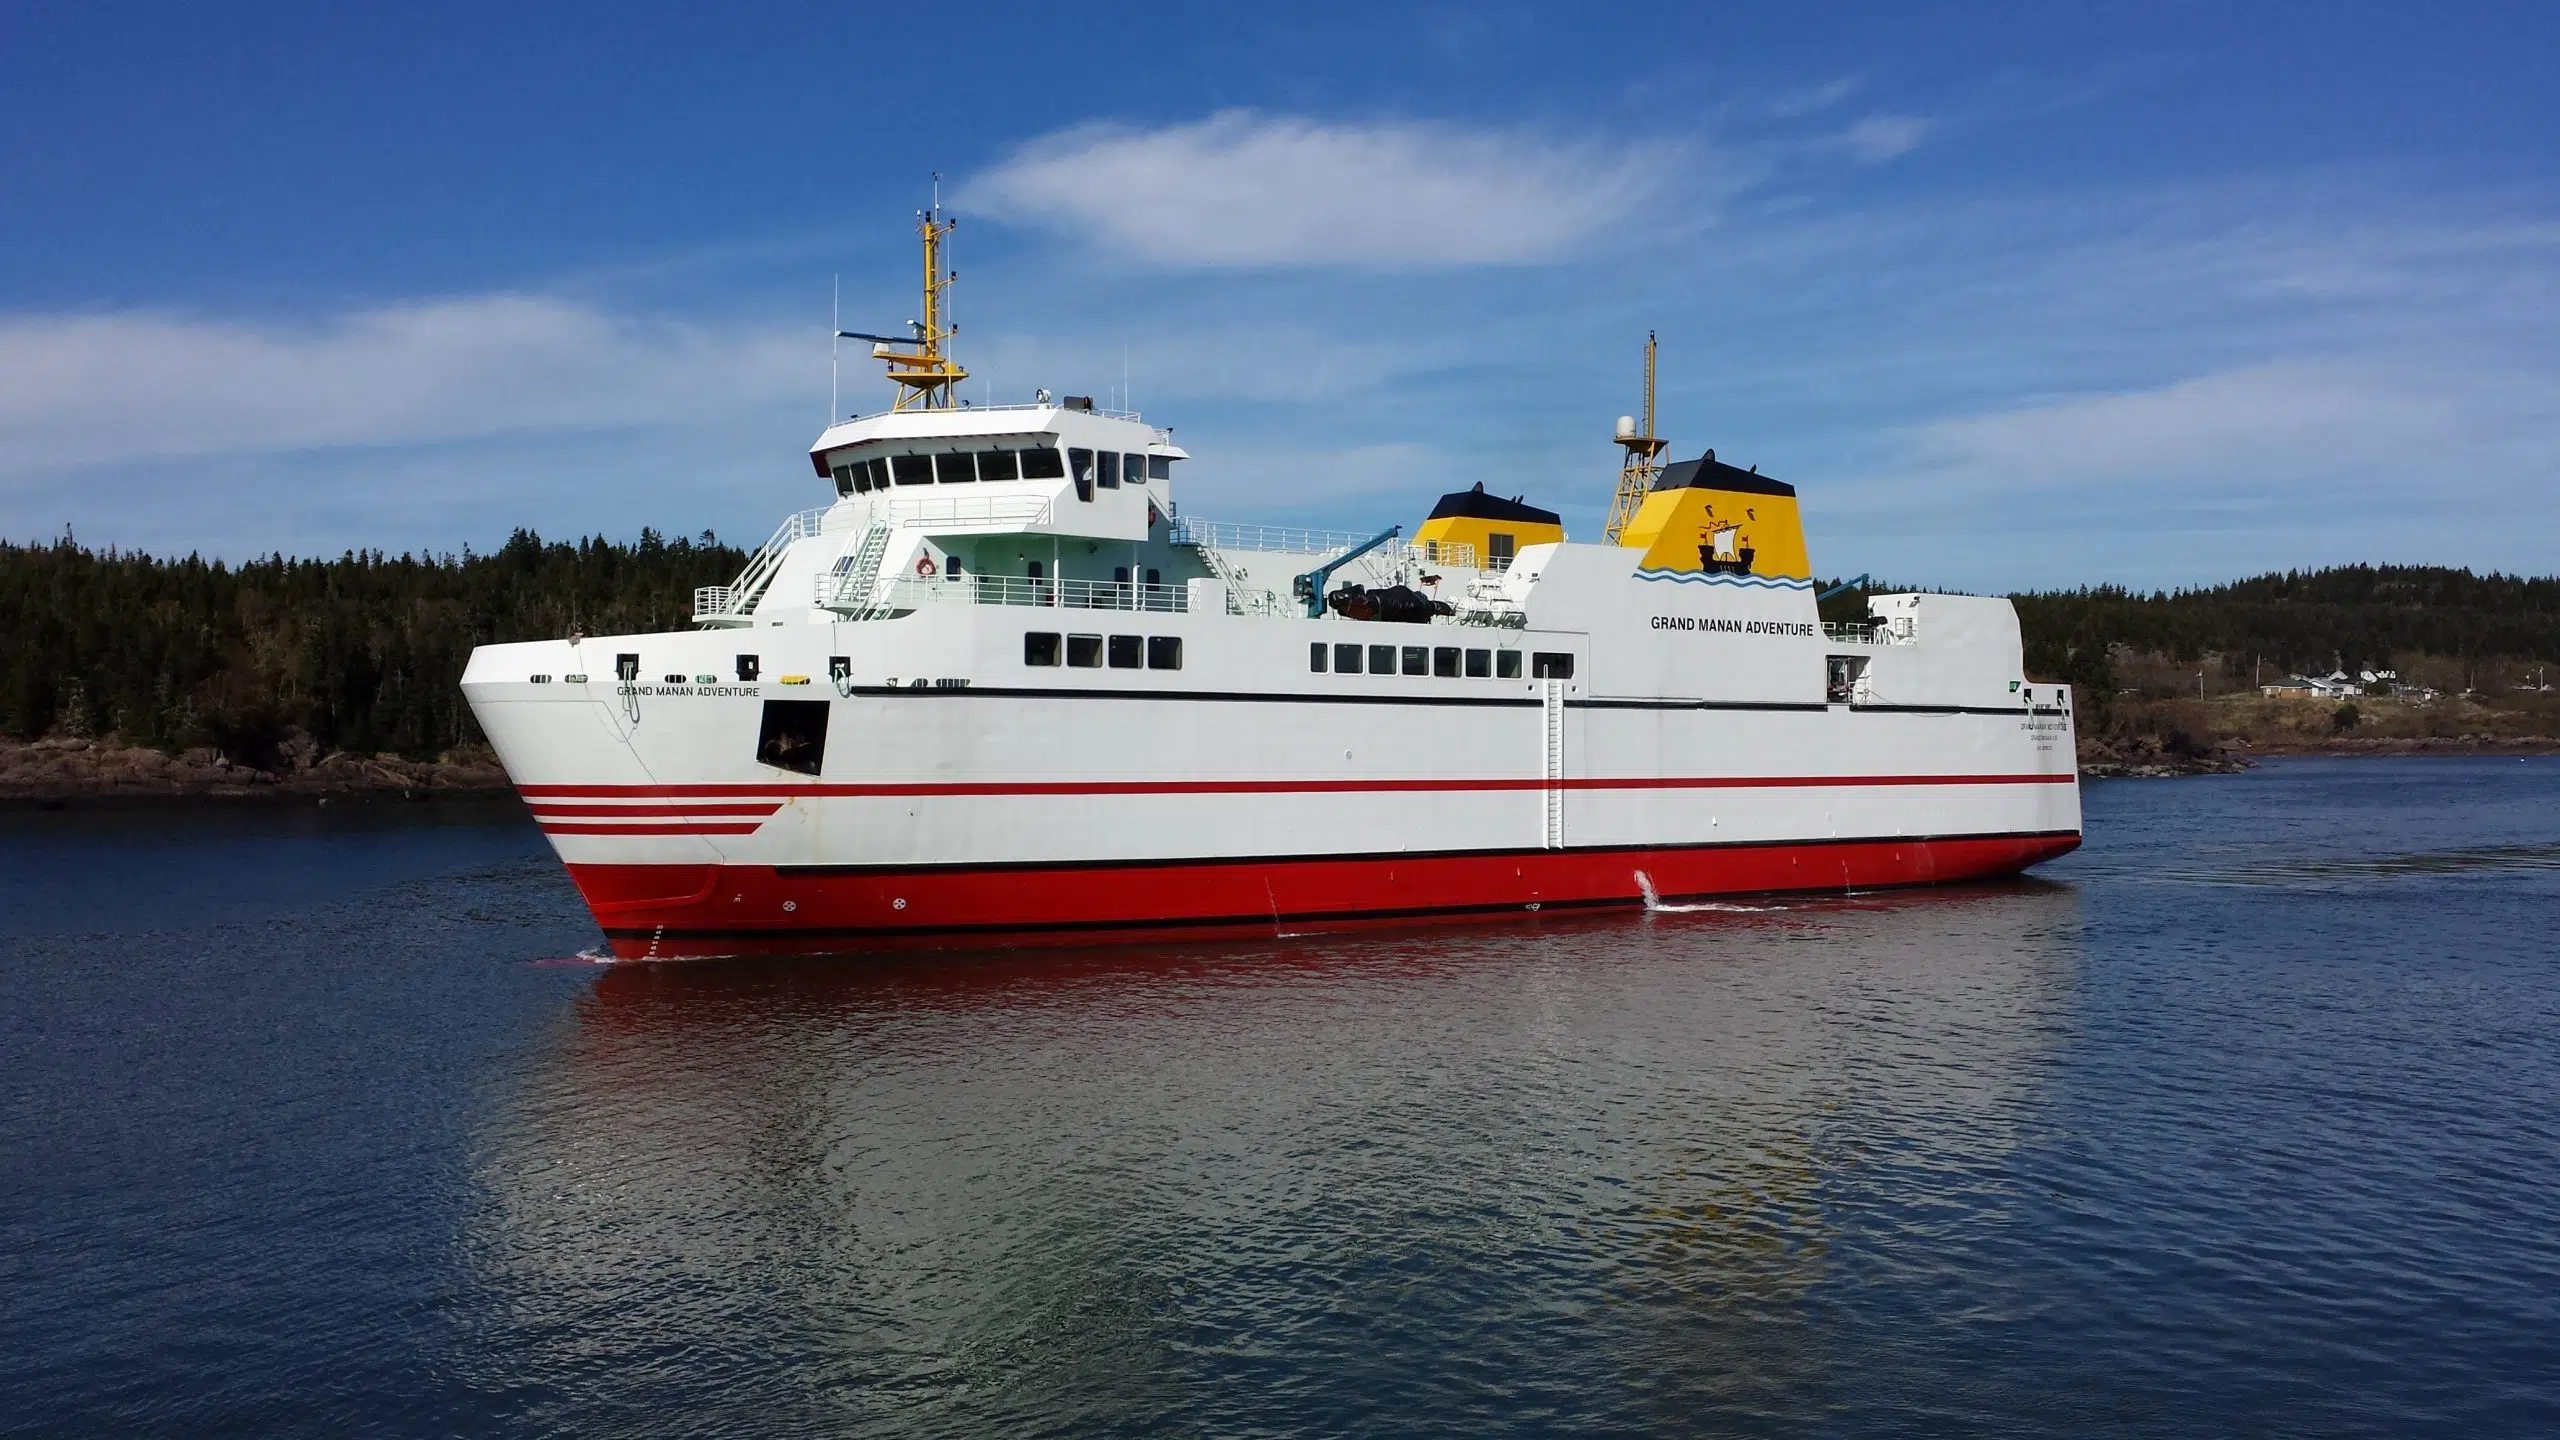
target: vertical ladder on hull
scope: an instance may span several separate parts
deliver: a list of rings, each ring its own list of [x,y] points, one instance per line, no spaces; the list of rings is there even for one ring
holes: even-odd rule
[[[1560,786],[1564,773],[1565,683],[1551,676],[1543,681],[1542,736],[1542,845],[1550,850],[1563,846],[1563,792]]]

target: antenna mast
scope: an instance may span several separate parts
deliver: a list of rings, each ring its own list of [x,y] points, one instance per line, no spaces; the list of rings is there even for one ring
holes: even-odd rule
[[[1650,331],[1645,348],[1643,420],[1640,431],[1630,417],[1620,417],[1614,441],[1626,450],[1605,533],[1607,542],[1615,545],[1639,512],[1659,470],[1656,459],[1668,444],[1654,433],[1657,341]]]
[[[910,322],[911,338],[898,339],[838,331],[844,337],[874,340],[873,357],[887,361],[887,376],[899,389],[892,411],[953,408],[957,402],[956,387],[969,373],[949,358],[945,346],[958,327],[948,319],[949,290],[956,277],[944,262],[943,243],[957,223],[942,218],[938,207],[938,171],[935,175],[933,207],[918,216],[923,260],[923,318]]]

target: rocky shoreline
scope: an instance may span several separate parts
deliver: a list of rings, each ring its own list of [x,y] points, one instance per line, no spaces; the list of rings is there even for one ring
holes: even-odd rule
[[[493,754],[484,747],[466,747],[429,762],[384,755],[318,754],[312,746],[290,746],[269,768],[242,763],[205,747],[172,755],[157,750],[79,739],[49,739],[28,743],[0,741],[0,802],[60,803],[75,800],[196,798],[241,799],[374,795],[416,798],[509,792],[512,786]]]
[[[2083,740],[2079,771],[2084,778],[2165,778],[2196,775],[2237,773],[2270,756],[2331,756],[2376,757],[2429,756],[2458,757],[2560,755],[2560,738],[2464,735],[2417,737],[2338,737],[2319,741],[2254,743],[2236,738],[2207,747],[2171,749],[2148,735],[2127,741]]]

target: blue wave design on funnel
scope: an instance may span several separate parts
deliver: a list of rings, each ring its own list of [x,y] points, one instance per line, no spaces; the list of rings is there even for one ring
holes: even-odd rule
[[[1769,589],[1812,590],[1812,579],[1723,572],[1683,571],[1654,568],[1639,568],[1634,572],[1637,578],[1650,581],[1662,581]]]

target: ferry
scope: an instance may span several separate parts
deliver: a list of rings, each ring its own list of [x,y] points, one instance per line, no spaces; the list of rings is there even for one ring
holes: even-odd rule
[[[807,452],[823,504],[790,516],[730,583],[697,591],[689,630],[480,646],[461,683],[476,718],[620,959],[809,953],[1320,930],[1764,894],[1832,893],[2007,877],[2077,846],[2081,825],[2070,692],[2026,677],[2017,615],[2006,599],[1931,593],[1870,594],[1861,619],[1823,622],[1794,487],[1714,455],[1662,464],[1647,343],[1645,419],[1619,418],[1620,484],[1600,543],[1569,540],[1555,511],[1472,484],[1452,489],[1415,525],[1362,533],[1212,522],[1177,502],[1188,451],[1140,415],[1042,391],[1030,404],[965,404],[950,344],[947,218],[922,214],[924,314],[903,336],[866,335],[895,389],[889,410],[831,423]]]

